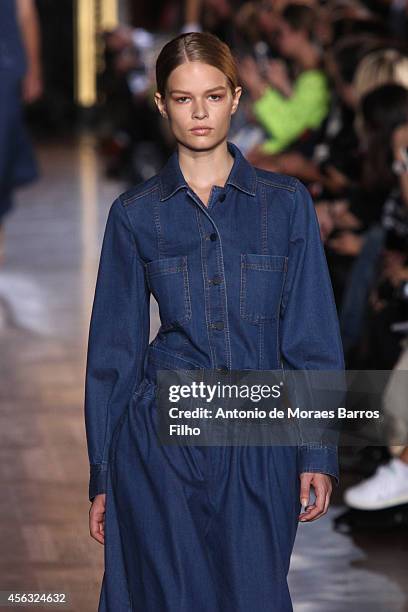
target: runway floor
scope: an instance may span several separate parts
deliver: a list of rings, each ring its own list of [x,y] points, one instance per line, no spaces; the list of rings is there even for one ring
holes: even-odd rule
[[[81,612],[96,612],[103,567],[103,547],[90,537],[88,529],[88,466],[83,415],[83,388],[87,332],[102,235],[109,205],[124,186],[105,179],[93,138],[85,136],[79,141],[42,145],[37,148],[42,170],[42,180],[19,192],[15,209],[6,222],[6,261],[0,268],[0,487],[0,590],[37,591],[66,593],[72,604],[69,609]],[[338,489],[328,514],[312,524],[300,524],[289,579],[295,612],[408,612],[408,532],[406,528],[383,534],[365,533],[352,536],[334,531],[332,519],[344,511]],[[152,300],[152,338],[158,326],[157,306]],[[341,486],[350,483],[346,475]]]

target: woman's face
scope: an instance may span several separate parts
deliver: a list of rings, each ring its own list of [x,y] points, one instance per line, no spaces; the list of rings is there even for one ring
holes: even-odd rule
[[[162,115],[168,118],[170,127],[177,141],[188,148],[199,150],[204,150],[212,148],[227,138],[231,116],[236,110],[241,92],[242,87],[237,87],[233,96],[226,75],[216,67],[197,61],[184,63],[173,70],[167,80],[166,95],[164,101],[157,91],[155,95],[155,101]],[[201,131],[196,130],[204,127],[209,129]]]

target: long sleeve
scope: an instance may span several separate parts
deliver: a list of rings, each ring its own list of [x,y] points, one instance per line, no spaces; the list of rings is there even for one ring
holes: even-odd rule
[[[89,499],[100,493],[106,492],[106,482],[110,442],[115,428],[142,377],[144,356],[149,341],[150,321],[149,309],[150,295],[145,278],[144,265],[138,254],[132,229],[126,209],[119,196],[111,205],[106,224],[102,245],[90,322],[87,355],[85,383],[85,423],[90,466]]]
[[[271,87],[267,88],[263,96],[254,102],[253,109],[254,114],[262,126],[271,137],[261,146],[265,153],[276,153],[285,149],[288,145],[301,136],[306,129],[317,129],[328,113],[330,101],[330,92],[325,74],[319,70],[307,70],[302,73],[295,82],[293,94],[287,98]]]
[[[282,297],[281,322],[281,356],[284,367],[291,370],[332,370],[345,371],[344,356],[336,307],[328,268],[318,222],[313,202],[308,191],[301,182],[297,180],[297,188],[294,194],[294,208],[292,212],[287,274]],[[335,476],[338,485],[339,479],[337,445],[331,444],[316,444],[302,444],[298,447],[300,471],[322,472]]]

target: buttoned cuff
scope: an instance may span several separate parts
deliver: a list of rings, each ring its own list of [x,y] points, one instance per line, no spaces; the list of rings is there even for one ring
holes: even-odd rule
[[[316,472],[328,474],[334,477],[336,486],[339,485],[338,449],[337,446],[326,446],[315,444],[306,444],[298,446],[298,464],[299,474],[303,472]]]
[[[89,500],[93,502],[93,499],[97,494],[106,493],[106,486],[108,465],[106,462],[101,464],[91,464],[90,467],[89,492]]]

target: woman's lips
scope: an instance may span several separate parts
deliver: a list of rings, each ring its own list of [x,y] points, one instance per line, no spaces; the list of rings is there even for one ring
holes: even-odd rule
[[[191,130],[192,133],[196,135],[206,135],[210,132],[212,128],[195,128]]]

